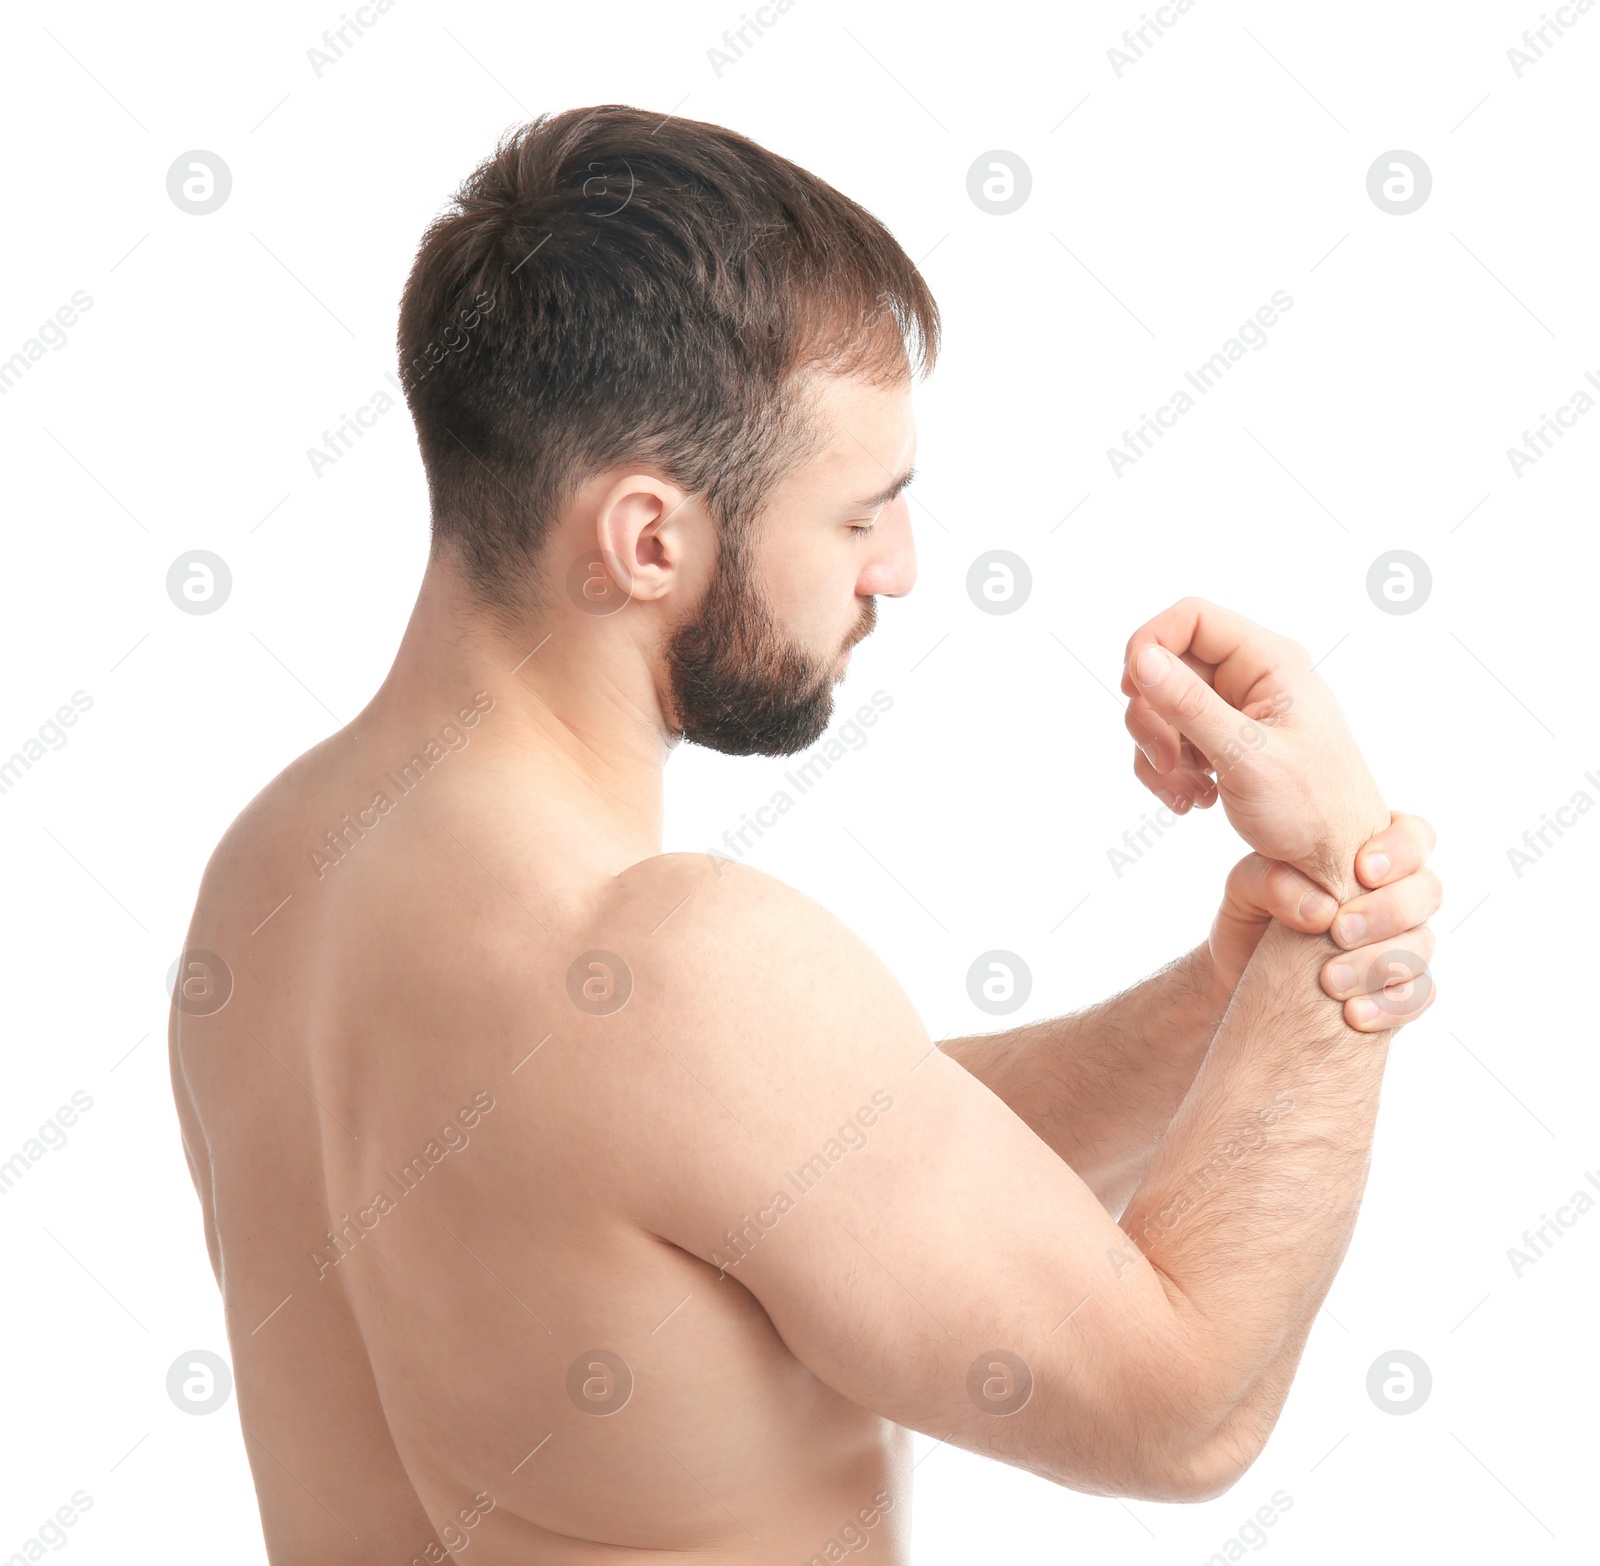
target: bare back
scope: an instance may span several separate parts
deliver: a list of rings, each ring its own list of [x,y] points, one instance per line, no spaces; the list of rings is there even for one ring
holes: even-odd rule
[[[483,1566],[504,1562],[800,1561],[870,1544],[885,1564],[909,1560],[909,1433],[831,1390],[790,1352],[764,1309],[734,1275],[650,1232],[630,1214],[630,1196],[665,1158],[699,1156],[667,1135],[686,1099],[710,1091],[659,1036],[647,995],[615,996],[630,980],[605,955],[619,928],[670,930],[648,868],[605,865],[588,827],[518,790],[482,751],[351,727],[295,762],[242,813],[209,864],[187,943],[193,957],[172,1022],[173,1084],[225,1305],[241,1421],[274,1563],[443,1561],[470,1543]],[[469,737],[491,697],[456,722]]]

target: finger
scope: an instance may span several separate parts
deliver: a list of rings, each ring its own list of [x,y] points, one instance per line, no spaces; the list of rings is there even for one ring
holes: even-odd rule
[[[1157,643],[1178,656],[1190,655],[1208,668],[1207,681],[1236,706],[1273,694],[1291,674],[1306,670],[1310,661],[1302,646],[1222,607],[1195,596],[1177,602],[1132,633],[1124,654],[1124,694],[1135,695],[1141,689],[1133,665],[1143,647]]]
[[[1179,815],[1185,814],[1195,805],[1202,786],[1202,776],[1180,769],[1164,774],[1158,773],[1142,753],[1136,752],[1134,763],[1135,775],[1168,809]],[[1209,786],[1210,778],[1204,778],[1204,784]]]
[[[1434,987],[1429,966],[1435,947],[1435,938],[1430,926],[1422,925],[1386,942],[1378,942],[1351,952],[1337,954],[1322,965],[1319,979],[1322,989],[1332,998],[1347,1002],[1346,1015],[1352,1015],[1351,1003],[1364,999],[1374,1001],[1376,1015],[1388,1015],[1415,1006],[1419,1012],[1430,999]],[[1381,1026],[1399,1025],[1390,1021]]]
[[[1288,865],[1253,852],[1240,860],[1229,873],[1225,890],[1225,905],[1231,905],[1235,910],[1265,919],[1270,916],[1304,933],[1319,934],[1327,929],[1338,907],[1334,898]]]
[[[1218,799],[1218,788],[1212,763],[1189,742],[1184,740],[1180,754],[1180,765],[1196,780],[1195,807],[1203,809],[1210,808]]]
[[[1442,904],[1442,887],[1439,877],[1431,868],[1424,866],[1401,879],[1374,891],[1358,895],[1341,906],[1330,933],[1337,945],[1352,950],[1377,941],[1382,941],[1423,924],[1437,912]]]
[[[1142,697],[1154,713],[1209,756],[1224,755],[1243,722],[1241,714],[1227,703],[1207,682],[1166,649],[1152,642],[1135,653],[1131,667]]]
[[[1186,664],[1210,683],[1214,674],[1214,666],[1206,662],[1189,650],[1176,654],[1182,657]],[[1125,655],[1121,686],[1125,695],[1136,695],[1139,688],[1129,673],[1129,661]]]
[[[1178,754],[1178,764],[1169,762],[1164,771],[1160,762],[1160,752],[1136,721],[1125,720],[1141,755],[1134,759],[1133,774],[1169,809],[1174,809],[1173,798],[1187,802],[1186,808],[1209,809],[1216,804],[1218,786],[1211,772],[1211,763],[1186,740]]]
[[[1367,841],[1357,853],[1355,867],[1358,880],[1364,885],[1374,888],[1388,884],[1412,873],[1425,863],[1436,842],[1436,835],[1431,824],[1419,816],[1395,811],[1389,826]]]
[[[1354,998],[1344,1004],[1344,1014],[1347,1024],[1358,1031],[1376,1032],[1396,1029],[1417,1018],[1432,1005],[1436,992],[1430,977],[1424,975],[1413,984],[1387,988],[1372,996]]]
[[[1142,698],[1134,698],[1124,712],[1124,724],[1137,745],[1158,772],[1169,770],[1181,755],[1183,740]]]
[[[1211,763],[1140,695],[1129,702],[1124,714],[1124,726],[1158,771],[1167,771],[1178,761],[1198,771],[1206,770]]]

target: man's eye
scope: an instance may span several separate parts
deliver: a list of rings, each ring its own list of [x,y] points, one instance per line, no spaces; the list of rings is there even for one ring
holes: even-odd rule
[[[863,525],[857,524],[851,525],[850,530],[854,535],[863,535],[871,532],[877,524],[875,522]]]

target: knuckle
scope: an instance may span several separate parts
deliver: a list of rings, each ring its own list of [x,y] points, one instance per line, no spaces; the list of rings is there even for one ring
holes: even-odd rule
[[[1259,890],[1267,890],[1270,884],[1270,865],[1255,853],[1249,853],[1239,860],[1228,873],[1227,885],[1230,892],[1239,897],[1251,897]]]
[[[1173,710],[1181,718],[1192,721],[1200,719],[1207,709],[1208,704],[1205,693],[1198,683],[1189,683],[1179,690],[1173,701]]]

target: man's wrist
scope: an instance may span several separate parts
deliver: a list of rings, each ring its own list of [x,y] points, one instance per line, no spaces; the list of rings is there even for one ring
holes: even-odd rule
[[[1303,867],[1308,875],[1341,905],[1366,890],[1355,875],[1355,859],[1361,848],[1372,838],[1391,824],[1392,815],[1374,795],[1374,800],[1360,814],[1357,825],[1352,832],[1340,835],[1338,842],[1322,842],[1315,846],[1309,863]]]

